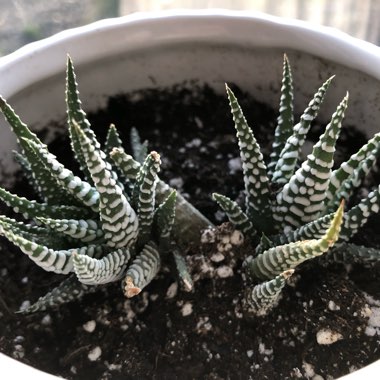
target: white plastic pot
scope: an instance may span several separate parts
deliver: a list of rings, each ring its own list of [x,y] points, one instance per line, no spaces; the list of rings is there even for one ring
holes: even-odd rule
[[[346,117],[347,123],[358,126],[369,136],[379,130],[380,110],[380,48],[330,28],[315,26],[299,21],[281,19],[262,14],[219,10],[175,11],[156,13],[140,13],[125,17],[100,21],[87,26],[69,30],[46,39],[26,46],[0,60],[0,94],[8,100],[24,120],[37,129],[47,125],[53,120],[65,120],[64,88],[66,55],[70,54],[74,62],[80,86],[81,96],[86,110],[91,111],[103,106],[110,95],[142,88],[169,85],[191,79],[196,79],[206,82],[218,91],[224,91],[224,82],[234,83],[263,101],[277,108],[279,95],[278,90],[282,72],[281,65],[283,52],[287,52],[292,65],[295,84],[295,111],[300,112],[322,81],[332,75],[336,75],[320,114],[320,121],[326,121],[348,89],[350,93],[350,106]],[[16,147],[15,140],[5,122],[0,120],[0,158],[2,175],[1,184],[7,186],[11,185],[14,168],[11,150]],[[42,374],[0,354],[2,379],[18,378],[18,372],[27,374],[29,379],[43,379]],[[345,378],[349,379],[371,377],[367,374],[380,369],[380,361]]]

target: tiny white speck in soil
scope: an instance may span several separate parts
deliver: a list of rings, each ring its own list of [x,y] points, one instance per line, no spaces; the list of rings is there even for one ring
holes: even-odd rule
[[[177,282],[173,282],[169,287],[166,293],[166,297],[167,299],[171,299],[175,297],[177,295],[178,289],[178,284]]]
[[[96,326],[96,322],[95,320],[91,320],[89,321],[84,324],[83,323],[83,328],[86,332],[91,333],[95,330]]]
[[[253,356],[254,352],[253,350],[248,350],[247,353],[247,357],[250,358]]]
[[[216,272],[217,276],[221,278],[225,278],[232,277],[233,275],[233,269],[231,267],[224,265],[226,266],[222,266],[218,268],[217,268]]]
[[[27,278],[26,276],[22,278],[21,281],[22,284],[27,284],[28,282],[28,276]]]
[[[322,329],[317,332],[316,337],[317,343],[321,345],[329,345],[334,343],[342,339],[343,339],[343,335],[338,332],[328,329]]]
[[[47,314],[42,318],[41,323],[42,325],[46,326],[51,325],[52,321],[52,319],[50,315],[48,314]]]
[[[102,351],[100,347],[99,346],[95,346],[88,354],[88,359],[91,361],[95,361],[99,359],[102,353]]]
[[[191,315],[193,311],[193,307],[191,303],[190,302],[186,302],[183,306],[181,310],[182,317],[183,316],[185,317]]]
[[[27,309],[29,306],[30,308],[31,302],[28,300],[24,300],[21,305],[20,308],[21,311]]]

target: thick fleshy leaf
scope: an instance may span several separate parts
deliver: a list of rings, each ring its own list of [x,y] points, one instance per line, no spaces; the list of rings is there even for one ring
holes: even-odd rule
[[[91,142],[80,129],[78,125],[74,125],[75,132],[79,136],[82,151],[96,188],[99,198],[99,210],[102,228],[104,232],[104,237],[110,247],[119,248],[126,248],[131,246],[137,238],[139,222],[135,212],[129,203],[121,188],[118,185],[100,155],[97,149],[95,149]]]
[[[142,165],[148,153],[147,148],[148,150],[148,144],[146,140],[142,143],[138,132],[136,128],[132,126],[130,134],[131,144],[134,159]]]
[[[82,255],[75,252],[73,254],[73,259],[74,271],[79,281],[88,285],[98,285],[116,281],[120,279],[131,256],[129,250],[124,248],[111,252],[101,259],[92,258],[86,255]]]
[[[306,136],[311,126],[311,122],[315,119],[322,103],[326,92],[331,82],[332,78],[329,78],[318,90],[304,112],[299,123],[294,126],[292,135],[288,138],[277,162],[275,170],[272,177],[272,182],[279,184],[286,184],[295,172],[301,149],[305,141]]]
[[[290,65],[287,57],[285,53],[284,57],[283,68],[283,75],[281,91],[280,105],[279,109],[280,113],[277,119],[277,126],[275,132],[274,140],[272,146],[272,151],[270,155],[270,161],[268,165],[268,176],[272,176],[278,160],[288,138],[292,135],[294,123],[293,110],[293,102],[294,98],[293,93],[293,80]]]
[[[81,207],[61,205],[61,206],[49,205],[45,203],[39,203],[36,201],[31,201],[23,197],[15,195],[0,187],[0,199],[8,206],[12,208],[14,212],[22,214],[26,218],[44,217],[57,218],[74,218],[89,217],[93,215],[92,211]]]
[[[14,219],[6,217],[2,215],[0,217],[0,225],[6,229],[12,231],[12,233],[25,239],[38,244],[47,246],[54,250],[66,249],[70,248],[70,241],[63,236],[52,234],[50,228],[42,227],[35,225],[28,224],[24,222],[19,222]]]
[[[323,262],[332,263],[340,263],[344,264],[357,263],[363,264],[376,262],[380,262],[380,249],[362,246],[350,243],[341,243],[335,247],[328,252],[323,258]]]
[[[305,223],[315,220],[323,211],[325,204],[326,194],[329,184],[334,159],[335,145],[340,133],[341,125],[348,102],[348,96],[347,94],[333,115],[331,121],[327,126],[324,133],[320,137],[319,141],[314,146],[312,152],[302,164],[301,166],[277,195],[277,208],[274,217],[279,225],[284,226],[298,227]]]
[[[368,196],[360,201],[357,205],[350,209],[345,215],[340,235],[339,242],[344,241],[349,241],[367,221],[370,216],[375,214],[379,212],[380,206],[380,184],[378,188],[368,194]]]
[[[159,172],[161,163],[160,156],[157,152],[153,151],[147,157],[142,166],[136,179],[132,200],[134,203],[137,211],[139,223],[139,232],[138,243],[140,247],[144,246],[150,238],[152,228],[155,204],[155,196],[157,180],[157,173]]]
[[[104,151],[108,156],[114,148],[117,148],[122,149],[122,141],[114,124],[110,124],[107,134],[106,139]]]
[[[255,279],[269,280],[287,270],[296,268],[300,264],[305,261],[321,255],[334,245],[338,238],[343,218],[344,203],[342,202],[334,217],[329,228],[322,238],[303,241],[299,241],[271,248],[254,258],[248,258],[246,261],[250,276]]]
[[[154,219],[153,223],[155,235],[156,239],[159,243],[160,250],[165,251],[169,249],[171,239],[170,238],[171,233],[175,218],[175,209],[176,203],[177,193],[174,189],[166,199],[156,209],[154,215]]]
[[[260,284],[253,286],[253,289],[248,289],[245,294],[245,300],[244,305],[246,310],[256,316],[265,316],[277,305],[281,295],[281,293],[286,284],[286,280],[294,273],[294,270],[287,270],[274,278],[274,279],[266,281]]]
[[[256,231],[254,230],[253,226],[248,217],[241,209],[239,205],[234,201],[227,197],[217,193],[213,193],[212,196],[213,198],[218,204],[226,214],[229,220],[234,226],[236,228],[246,234],[252,237],[256,235]]]
[[[175,266],[179,281],[180,284],[182,289],[188,292],[192,291],[194,284],[185,258],[179,251],[176,247],[174,247],[172,253],[173,257]]]
[[[246,202],[246,213],[251,222],[254,223],[256,219],[260,219],[260,223],[263,230],[270,230],[272,225],[272,212],[269,183],[265,162],[259,146],[254,136],[252,131],[249,127],[238,102],[232,91],[226,86],[228,96],[237,134],[243,170],[244,178]]]
[[[95,188],[77,176],[70,170],[66,168],[58,161],[54,155],[47,151],[40,151],[40,160],[61,185],[63,187],[78,201],[85,206],[90,207],[95,211],[98,211],[99,195]],[[38,146],[31,141],[27,142],[36,150],[38,150]]]
[[[337,169],[332,173],[327,194],[327,198],[329,201],[325,209],[325,213],[329,212],[329,210],[334,209],[341,199],[348,200],[352,194],[354,189],[358,188],[375,163],[380,155],[380,133],[377,133],[374,137],[367,142],[364,146],[360,148],[358,152],[352,155],[349,160],[345,162]]]
[[[40,161],[34,149],[30,145],[27,141],[32,141],[38,148],[39,152],[47,150],[47,146],[41,142],[41,141],[27,126],[7,103],[4,99],[0,97],[0,107],[6,119],[10,125],[12,130],[15,134],[22,149],[23,157],[28,162],[29,173],[34,178],[32,183],[37,189],[38,194],[40,195],[44,202],[51,204],[61,204],[67,194],[64,189],[61,188],[55,179],[51,176],[49,172]]]
[[[59,274],[69,274],[73,269],[73,252],[76,252],[93,257],[99,257],[103,255],[105,250],[104,250],[103,246],[97,245],[90,245],[78,249],[54,250],[44,245],[36,243],[15,234],[9,226],[4,224],[0,226],[0,234],[6,237],[11,242],[17,246],[25,254],[39,266],[47,271],[52,271]]]
[[[153,242],[149,242],[137,256],[127,271],[122,286],[124,293],[127,298],[130,298],[140,293],[144,287],[146,287],[158,273],[160,266],[160,256],[157,247]]]
[[[104,234],[97,221],[90,219],[85,220],[83,219],[75,220],[77,219],[55,219],[39,217],[35,219],[41,223],[47,226],[51,229],[58,232],[85,243],[93,242],[95,241],[99,244],[103,243]]]
[[[18,313],[25,314],[33,313],[39,311],[43,311],[61,306],[63,304],[71,302],[80,300],[85,295],[98,290],[98,287],[94,286],[89,286],[79,282],[75,275],[71,275],[60,283],[58,286],[44,296],[39,298],[37,301],[27,308],[19,311]]]

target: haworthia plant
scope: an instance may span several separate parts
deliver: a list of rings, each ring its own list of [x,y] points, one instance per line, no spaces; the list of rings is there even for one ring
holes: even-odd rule
[[[71,275],[68,279],[22,312],[33,312],[72,301],[95,289],[99,285],[121,280],[125,296],[131,297],[137,294],[150,283],[160,269],[161,262],[167,260],[182,281],[186,290],[192,290],[192,281],[184,259],[180,252],[180,247],[199,238],[201,230],[212,224],[182,197],[160,180],[157,175],[160,169],[160,155],[156,152],[147,153],[147,142],[142,143],[136,129],[132,129],[131,136],[134,158],[125,153],[115,126],[111,125],[103,148],[98,141],[82,108],[72,60],[68,57],[67,68],[66,97],[69,132],[73,152],[85,179],[76,175],[58,161],[48,148],[21,120],[6,101],[0,97],[0,107],[17,138],[22,151],[14,155],[37,193],[39,201],[24,199],[0,187],[0,199],[28,221],[22,222],[0,215],[0,233],[17,246],[39,266],[47,271]]]
[[[246,308],[258,315],[265,315],[277,302],[287,279],[295,268],[302,262],[323,254],[328,258],[375,261],[380,259],[380,250],[356,246],[348,242],[367,221],[370,216],[380,211],[380,186],[378,186],[356,205],[346,210],[343,215],[344,200],[348,202],[354,191],[360,186],[380,155],[380,132],[375,136],[346,162],[337,169],[333,169],[335,147],[339,136],[344,115],[348,105],[348,93],[342,100],[312,151],[302,163],[301,158],[301,151],[312,122],[316,117],[332,79],[330,78],[318,89],[303,113],[298,123],[294,125],[293,106],[293,81],[289,61],[285,55],[284,61],[280,103],[280,110],[268,166],[252,131],[247,122],[238,101],[230,88],[226,86],[232,114],[237,134],[244,176],[245,202],[244,207],[226,196],[214,193],[213,198],[224,211],[232,224],[250,239],[254,247],[253,252],[244,262],[251,283],[247,285],[246,295],[243,302]]]

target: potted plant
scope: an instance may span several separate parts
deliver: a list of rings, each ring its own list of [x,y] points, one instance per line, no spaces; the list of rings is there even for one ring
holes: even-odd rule
[[[316,31],[302,23],[286,24],[275,18],[219,11],[214,13],[202,12],[175,14],[163,14],[150,18],[145,15],[136,15],[122,19],[104,21],[75,32],[69,31],[40,43],[33,44],[0,61],[0,77],[4,77],[2,93],[29,124],[35,126],[37,130],[53,120],[64,120],[64,82],[62,78],[64,57],[69,51],[76,64],[84,110],[89,111],[104,106],[109,96],[149,87],[163,87],[195,78],[211,85],[220,92],[225,82],[233,83],[272,106],[278,102],[278,91],[272,91],[279,83],[278,59],[285,50],[292,60],[295,89],[295,113],[301,113],[305,100],[319,84],[321,78],[336,74],[339,79],[326,100],[327,107],[320,111],[321,122],[325,122],[346,90],[350,89],[351,98],[355,99],[346,117],[353,124],[366,125],[368,137],[376,131],[377,107],[369,109],[375,102],[379,92],[375,64],[378,60],[378,51],[371,45],[353,40],[342,34],[328,35],[326,30]],[[2,152],[4,173],[8,174],[13,170],[9,146]],[[201,317],[198,321],[200,334],[206,333],[211,324]],[[191,303],[186,302],[179,305],[183,317],[191,314]],[[338,45],[340,53],[350,54],[350,68],[336,54]],[[271,357],[270,351],[261,341],[259,344],[263,357]],[[1,125],[4,142],[14,141],[7,133],[7,128]],[[48,69],[37,64],[40,60],[49,62]],[[34,67],[36,78],[30,77],[30,67]],[[85,44],[90,54],[84,54],[81,43]],[[306,35],[308,43],[306,47],[300,44]],[[364,86],[367,98],[360,96]],[[100,52],[95,47],[101,45],[106,47]],[[356,55],[360,53],[365,54],[366,60]],[[305,363],[305,371],[313,372]],[[66,352],[65,361],[72,358]],[[127,76],[127,72],[133,72],[133,77]],[[249,361],[251,352],[245,352],[247,356]],[[172,33],[177,26],[179,33]],[[98,353],[89,348],[94,356]],[[323,54],[318,47],[323,45]],[[5,180],[3,186],[10,185]],[[173,343],[173,347],[181,341]],[[103,317],[103,324],[107,323]]]

